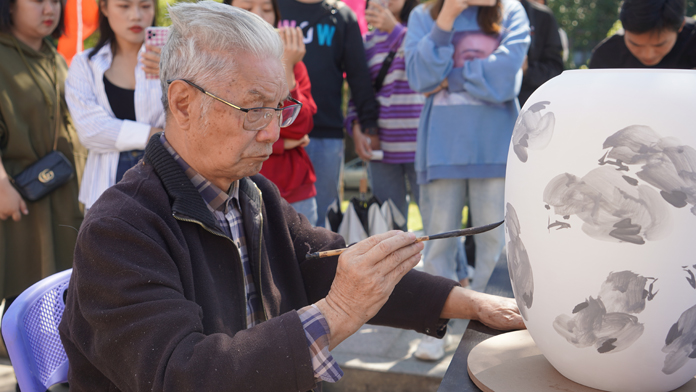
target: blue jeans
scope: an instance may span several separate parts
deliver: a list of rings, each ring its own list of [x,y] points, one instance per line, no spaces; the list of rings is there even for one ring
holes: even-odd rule
[[[344,161],[344,143],[343,139],[328,138],[312,138],[310,144],[304,147],[314,167],[317,179],[315,185],[317,192],[316,198],[317,208],[317,219],[316,226],[323,228],[328,207],[334,200],[338,200],[340,175],[343,169]]]
[[[490,178],[486,179],[439,179],[420,186],[420,208],[426,235],[461,229],[462,211],[468,196],[469,206],[472,212],[472,226],[479,226],[504,220],[504,178]],[[455,280],[460,280],[466,276],[466,265],[459,267],[461,273],[457,274],[458,267],[456,257],[457,251],[461,243],[459,237],[426,242],[423,254],[424,270],[429,273]],[[476,267],[471,288],[482,292],[487,283],[504,246],[504,228],[502,225],[496,229],[474,236],[476,247]]]
[[[378,161],[371,161],[368,166],[368,170],[372,192],[381,202],[386,202],[389,198],[393,201],[403,216],[408,220],[408,209],[409,205],[407,183],[411,186],[411,193],[414,197],[416,204],[419,204],[419,187],[417,183],[414,163],[394,164],[385,163]],[[407,232],[407,223],[400,228]]]
[[[117,167],[116,178],[115,183],[118,183],[123,177],[126,171],[135,166],[144,155],[144,150],[133,150],[131,151],[124,151],[120,153]]]
[[[317,206],[315,196],[310,198],[293,203],[290,204],[297,212],[303,214],[308,220],[312,226],[316,226],[317,216]]]

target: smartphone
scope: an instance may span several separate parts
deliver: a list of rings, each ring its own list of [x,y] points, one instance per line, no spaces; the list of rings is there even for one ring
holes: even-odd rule
[[[168,37],[169,29],[168,27],[158,26],[151,26],[146,28],[146,36],[145,43],[149,45],[160,47],[160,48],[164,46]]]
[[[155,46],[160,48],[164,46],[168,37],[169,29],[168,27],[158,26],[151,26],[146,28],[146,33],[145,44]],[[158,77],[150,74],[146,74],[146,79],[158,79]]]

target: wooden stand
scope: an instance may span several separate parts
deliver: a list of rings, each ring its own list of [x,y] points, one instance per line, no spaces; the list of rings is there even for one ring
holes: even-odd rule
[[[543,356],[526,330],[521,330],[495,336],[480,343],[469,353],[467,369],[470,377],[477,386],[485,392],[596,392],[600,390],[578,384],[561,375]],[[696,392],[696,379],[692,379],[688,383],[673,392]]]

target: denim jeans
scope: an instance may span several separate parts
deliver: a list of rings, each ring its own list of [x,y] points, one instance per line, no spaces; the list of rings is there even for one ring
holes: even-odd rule
[[[317,206],[315,196],[310,198],[293,203],[290,204],[297,212],[303,214],[308,220],[312,226],[316,226],[317,216]]]
[[[131,151],[124,151],[120,153],[117,167],[116,178],[116,184],[122,179],[125,172],[136,165],[140,159],[142,159],[144,155],[144,150],[133,150]]]
[[[385,202],[389,199],[393,201],[406,220],[408,220],[408,209],[409,205],[407,183],[411,186],[411,193],[414,197],[416,204],[419,204],[419,187],[416,180],[416,175],[414,163],[394,164],[385,163],[378,161],[371,161],[368,166],[368,170],[372,192],[380,201]],[[407,223],[400,229],[407,231]]]
[[[317,192],[316,198],[317,210],[317,219],[316,226],[323,227],[327,210],[329,206],[333,201],[338,199],[339,181],[344,163],[344,143],[343,139],[328,138],[312,138],[310,144],[304,147],[314,167],[317,179],[315,185]]]
[[[479,226],[504,220],[504,178],[488,178],[486,179],[439,179],[420,186],[420,207],[425,234],[434,234],[461,228],[462,210],[467,199],[472,213],[472,226]],[[456,255],[461,243],[459,237],[426,242],[423,254],[424,271],[458,281],[466,276],[466,265],[460,266],[461,274],[457,275],[457,264]],[[474,236],[476,248],[476,267],[471,288],[478,291],[483,291],[501,253],[504,243],[504,228],[502,225],[496,229]]]

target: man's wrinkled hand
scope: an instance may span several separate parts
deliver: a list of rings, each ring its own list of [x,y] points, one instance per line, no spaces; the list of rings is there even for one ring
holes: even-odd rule
[[[502,330],[525,329],[525,324],[514,299],[479,293],[479,297],[477,302],[478,306],[477,311],[477,318],[480,322],[493,329]]]
[[[324,315],[331,330],[330,350],[357,330],[377,313],[388,299],[396,285],[406,273],[416,266],[420,259],[420,253],[423,248],[423,243],[415,243],[415,234],[398,231],[392,231],[370,237],[350,247],[340,255],[334,280],[326,298],[316,303]]]

